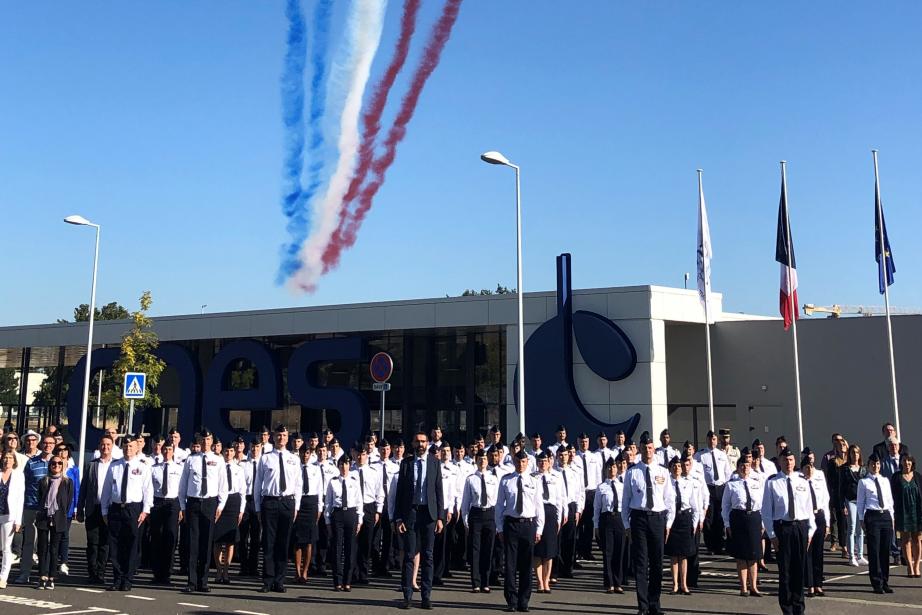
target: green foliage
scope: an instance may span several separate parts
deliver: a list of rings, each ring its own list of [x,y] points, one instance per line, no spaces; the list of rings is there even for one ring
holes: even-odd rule
[[[497,284],[496,289],[495,290],[485,289],[478,290],[468,289],[464,290],[461,296],[485,296],[498,295],[515,294],[517,291],[513,287],[513,289]]]
[[[0,404],[14,405],[19,403],[19,380],[16,374],[17,369],[9,368],[2,368],[0,371]]]
[[[141,372],[146,374],[146,397],[142,405],[155,408],[161,406],[161,400],[156,391],[161,375],[167,365],[152,353],[159,345],[159,339],[152,329],[152,319],[146,315],[152,303],[151,292],[145,290],[140,299],[140,309],[128,315],[133,322],[132,328],[122,337],[119,359],[115,362],[111,371],[111,386],[104,390],[102,404],[111,410],[117,408],[127,410],[129,403],[122,396],[122,386],[126,372]]]
[[[116,302],[112,302],[101,307],[96,307],[94,311],[94,320],[121,320],[130,318],[131,314],[128,310]],[[74,322],[87,322],[89,319],[89,304],[81,304],[74,309]],[[64,319],[58,319],[57,323],[66,323],[70,321]]]

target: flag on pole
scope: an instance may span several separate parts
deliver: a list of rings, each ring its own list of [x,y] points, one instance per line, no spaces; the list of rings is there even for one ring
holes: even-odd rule
[[[788,210],[786,200],[786,189],[784,176],[782,176],[782,187],[778,215],[775,260],[781,265],[780,288],[780,312],[784,322],[784,329],[787,330],[798,316],[798,303],[797,294],[798,282],[792,235],[789,226]]]
[[[878,264],[879,284],[879,290],[880,294],[885,294],[885,286],[891,286],[894,282],[894,276],[896,269],[893,259],[879,192],[879,188],[875,184],[875,258]],[[882,257],[881,245],[881,238],[883,238],[883,255],[885,258]],[[885,269],[882,261],[886,261],[886,271]]]
[[[705,201],[699,175],[698,233],[697,238],[697,285],[700,299],[710,322],[711,266],[712,250]]]

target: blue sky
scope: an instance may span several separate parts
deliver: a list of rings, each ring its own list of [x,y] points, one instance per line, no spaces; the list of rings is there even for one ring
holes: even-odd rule
[[[4,3],[0,8],[0,194],[5,266],[0,326],[53,321],[88,299],[93,232],[61,223],[63,216],[77,212],[103,225],[98,300],[134,306],[143,289],[153,290],[156,315],[249,309],[438,296],[515,281],[514,198],[512,171],[480,163],[480,152],[497,148],[522,166],[526,291],[554,289],[554,256],[571,251],[576,288],[652,283],[676,286],[695,268],[696,168],[703,168],[714,250],[713,281],[728,310],[775,314],[779,270],[773,259],[780,159],[788,159],[789,199],[803,302],[880,305],[873,254],[873,147],[879,148],[884,202],[898,272],[891,303],[922,308],[922,256],[919,164],[922,160],[922,60],[917,39],[922,7],[917,3],[812,3],[466,1],[439,68],[429,82],[403,144],[354,247],[312,295],[297,296],[273,284],[285,228],[280,209],[282,142],[279,85],[286,27],[282,2]],[[390,59],[401,7],[392,0],[371,83]],[[441,4],[427,1],[413,59]]]

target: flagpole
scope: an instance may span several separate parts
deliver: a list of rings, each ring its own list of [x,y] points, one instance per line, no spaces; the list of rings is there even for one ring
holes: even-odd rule
[[[888,344],[893,407],[894,415],[894,426],[896,430],[897,437],[900,437],[900,425],[896,379],[890,303],[889,298],[889,284],[887,263],[888,253],[886,246],[884,232],[884,221],[882,209],[882,200],[880,196],[880,189],[878,163],[878,150],[872,149],[874,167],[877,216],[879,221],[878,238],[881,256],[880,269],[883,273],[883,284],[886,314]]]
[[[705,273],[706,278],[704,287],[705,289],[704,298],[706,334],[706,359],[707,373],[708,395],[709,417],[710,431],[715,432],[715,426],[713,396],[712,366],[711,351],[710,320],[710,286],[707,272]],[[703,198],[702,170],[698,168],[699,202],[699,225],[703,224],[703,212],[701,205]]]
[[[789,217],[789,205],[787,197],[786,176],[786,161],[782,160],[781,164],[784,195],[786,224],[787,230],[787,243],[789,256],[787,265],[788,269],[787,281],[788,291],[788,297],[791,304],[794,360],[796,405],[798,426],[799,447],[802,451],[805,446],[804,442],[803,429],[800,380],[797,329],[797,324],[798,307],[795,303],[791,279],[791,261],[793,257],[793,247],[791,237],[791,227]]]

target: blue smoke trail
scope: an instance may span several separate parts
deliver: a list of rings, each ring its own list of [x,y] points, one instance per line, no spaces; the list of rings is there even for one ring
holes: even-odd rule
[[[291,241],[282,246],[280,265],[275,284],[280,285],[302,266],[298,255],[309,231],[308,205],[321,184],[320,177],[324,164],[320,151],[324,143],[321,120],[325,112],[326,95],[323,91],[326,75],[326,57],[333,0],[319,0],[312,17],[314,38],[311,56],[312,71],[310,111],[308,121],[310,136],[308,155],[311,160],[309,180],[306,188],[302,188],[301,175],[304,165],[304,73],[307,51],[304,21],[298,0],[288,0],[286,11],[289,23],[285,61],[282,80],[283,121],[286,131],[286,153],[284,167],[285,188],[282,201],[283,211],[288,220],[286,228],[291,237]]]

